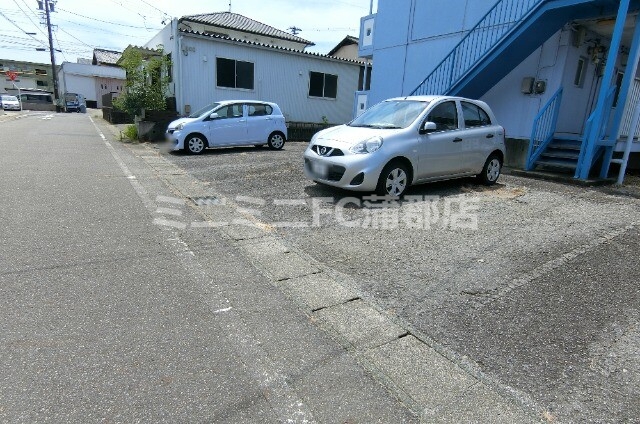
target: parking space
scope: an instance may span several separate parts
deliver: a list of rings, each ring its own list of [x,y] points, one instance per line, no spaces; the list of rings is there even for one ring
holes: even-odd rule
[[[640,349],[637,311],[640,304],[636,282],[640,269],[634,259],[636,244],[640,239],[636,225],[640,203],[634,198],[609,194],[604,190],[570,186],[503,175],[496,186],[485,187],[470,179],[430,184],[411,188],[401,203],[318,185],[303,176],[302,155],[307,143],[288,143],[282,151],[249,147],[206,151],[198,157],[172,153],[165,157],[274,228],[287,242],[354,281],[362,294],[406,322],[408,327],[469,358],[492,377],[532,397],[560,416],[606,420],[640,415],[640,406],[631,400],[637,397],[639,361],[633,352]]]

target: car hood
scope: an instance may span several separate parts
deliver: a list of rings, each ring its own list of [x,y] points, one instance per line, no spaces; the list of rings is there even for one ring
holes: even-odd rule
[[[315,138],[314,142],[330,141],[352,146],[358,143],[375,136],[382,136],[389,135],[391,130],[382,130],[375,128],[352,127],[347,125],[341,125],[320,131]]]
[[[181,118],[174,121],[173,121],[168,125],[168,129],[174,129],[179,125],[183,123],[186,124],[197,121],[199,119],[197,118]]]
[[[1,104],[14,105],[19,105],[19,101],[13,100],[5,100],[1,102],[0,102]]]

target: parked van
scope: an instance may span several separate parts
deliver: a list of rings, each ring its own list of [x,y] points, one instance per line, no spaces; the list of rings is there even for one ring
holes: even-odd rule
[[[86,102],[84,96],[80,94],[72,93],[66,93],[64,96],[65,112],[71,112],[86,113]]]

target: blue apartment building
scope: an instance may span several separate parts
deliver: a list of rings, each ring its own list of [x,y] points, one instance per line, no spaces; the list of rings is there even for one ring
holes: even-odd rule
[[[356,92],[355,113],[359,114],[368,107],[387,98],[420,94],[441,94],[478,98],[489,104],[506,130],[508,141],[507,164],[518,167],[568,173],[579,179],[610,176],[626,163],[625,148],[636,160],[640,147],[637,141],[638,125],[634,115],[640,100],[640,74],[637,69],[640,50],[640,0],[379,0],[376,8],[372,0],[370,15],[363,17],[360,24],[359,55],[374,62],[369,91]]]

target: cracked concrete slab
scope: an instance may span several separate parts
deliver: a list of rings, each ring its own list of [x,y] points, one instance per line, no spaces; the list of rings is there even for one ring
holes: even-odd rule
[[[277,287],[304,305],[308,311],[314,311],[325,308],[344,303],[357,297],[355,291],[345,288],[332,278],[320,273],[281,281],[276,283]]]
[[[313,314],[324,323],[329,326],[354,349],[361,349],[379,346],[397,339],[407,333],[404,329],[391,321],[389,317],[379,312],[362,300],[356,300],[354,301],[320,310]]]

